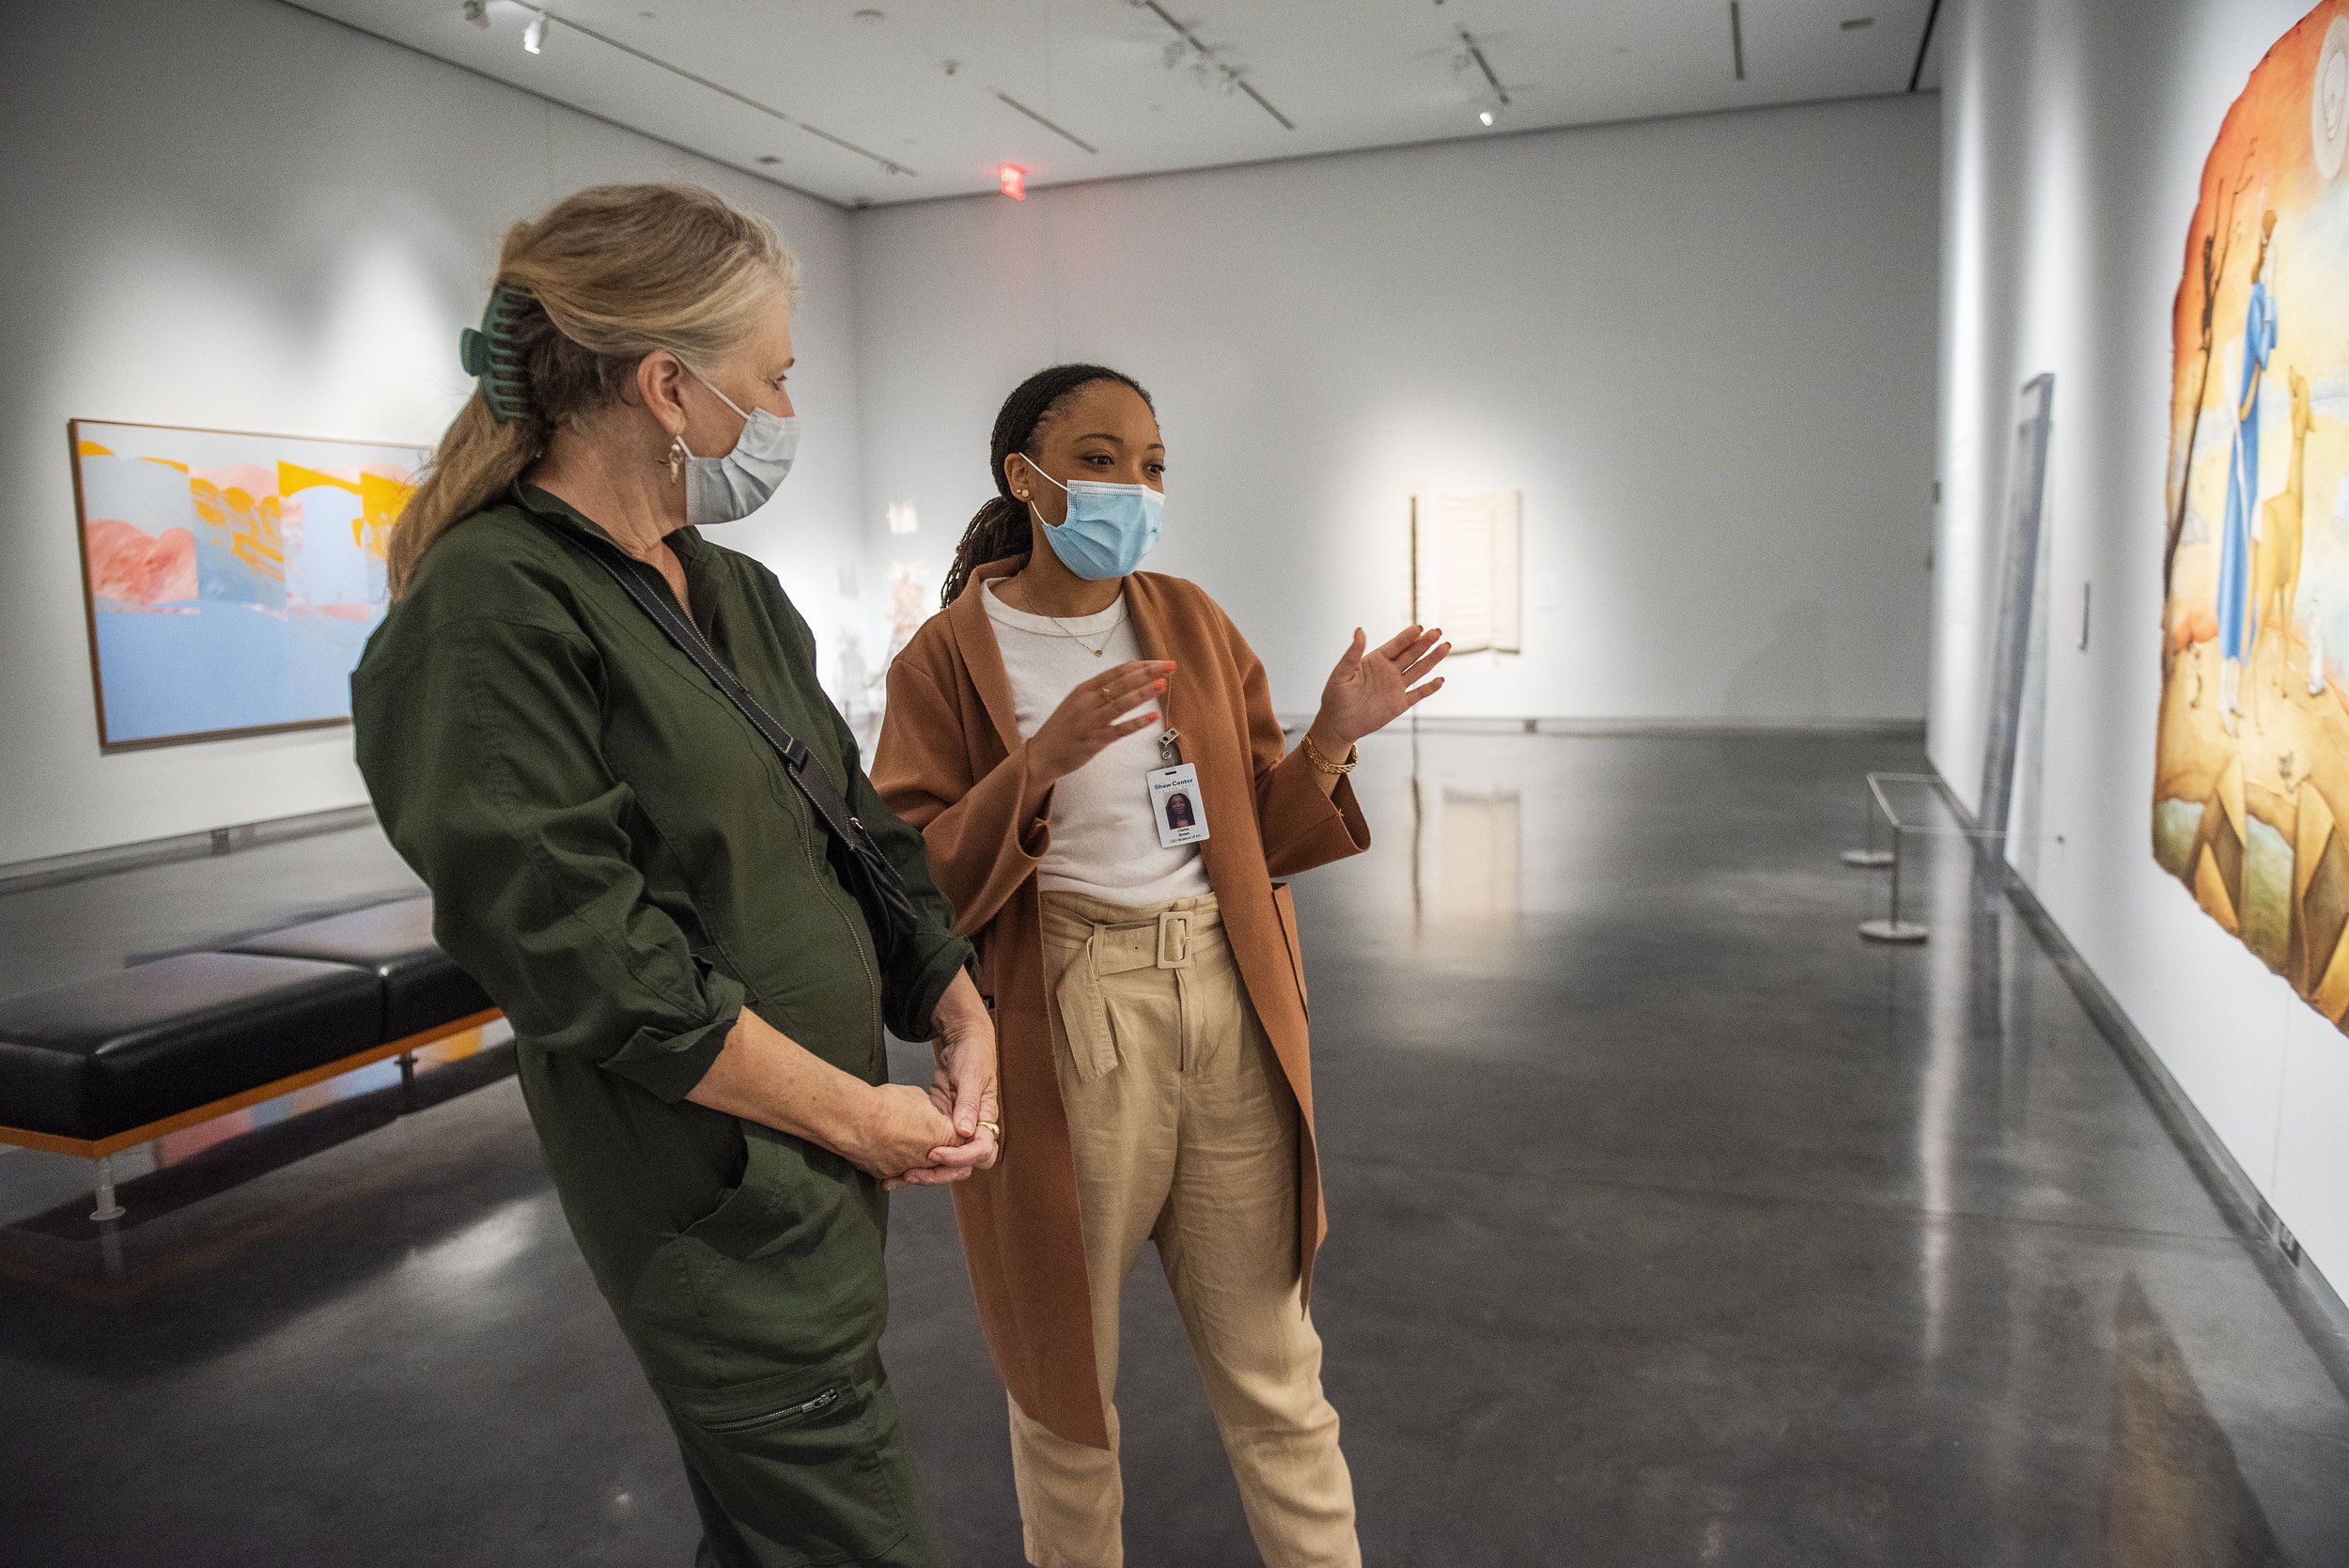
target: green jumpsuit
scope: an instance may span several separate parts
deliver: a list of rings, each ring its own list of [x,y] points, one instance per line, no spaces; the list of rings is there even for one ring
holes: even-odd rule
[[[826,1563],[935,1564],[940,1553],[876,1347],[885,1321],[885,1198],[877,1182],[828,1149],[686,1101],[746,1006],[813,1053],[873,1083],[887,1077],[878,959],[858,905],[831,868],[824,827],[759,735],[575,540],[595,525],[546,492],[528,488],[442,536],[369,644],[352,681],[358,759],[387,834],[433,893],[439,943],[491,994],[515,1029],[521,1084],[570,1228],[677,1434],[705,1531],[700,1561],[733,1568]],[[970,955],[926,870],[924,844],[872,792],[849,732],[817,684],[813,636],[771,572],[686,530],[670,536],[686,572],[691,610],[713,646],[772,714],[811,748],[903,875],[922,912],[914,1016],[925,1018]]]

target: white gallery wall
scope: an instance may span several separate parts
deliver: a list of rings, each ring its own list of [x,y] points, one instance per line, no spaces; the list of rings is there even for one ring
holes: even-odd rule
[[[1930,749],[1938,769],[1970,800],[1980,778],[1999,545],[2017,388],[2034,374],[2056,374],[2044,583],[2052,616],[2040,754],[2017,792],[2031,799],[2036,837],[2013,848],[2043,902],[2318,1265],[2337,1283],[2349,1283],[2349,1040],[2303,1002],[2157,865],[2151,849],[2171,365],[2170,315],[2206,154],[2227,111],[2265,51],[2309,10],[2310,0],[1964,0],[1947,14],[1940,463],[1945,484],[1934,613]],[[2087,648],[2078,647],[2083,586],[2092,608]]]
[[[806,423],[801,462],[776,504],[726,536],[776,567],[830,648],[839,638],[862,544],[846,212],[271,0],[107,0],[106,5],[12,8],[0,65],[1,356],[9,366],[0,396],[0,863],[363,801],[347,728],[101,755],[94,715],[66,429],[73,417],[430,444],[471,387],[456,363],[456,334],[478,317],[504,228],[576,187],[608,179],[685,179],[709,185],[773,219],[806,264],[793,387]]]
[[[858,214],[854,233],[867,505],[912,504],[919,532],[880,539],[876,570],[907,567],[934,591],[963,524],[989,490],[987,441],[998,403],[1024,374],[1056,360],[1095,359],[1128,371],[1153,391],[1169,444],[1167,533],[1152,567],[1199,580],[1226,605],[1266,660],[1283,711],[1306,711],[1353,625],[1392,629],[1408,613],[1408,489],[1523,491],[1526,585],[1524,653],[1456,659],[1435,714],[1791,722],[1915,719],[1923,712],[1936,316],[1937,108],[1923,95],[1540,133],[1209,171],[887,208]]]

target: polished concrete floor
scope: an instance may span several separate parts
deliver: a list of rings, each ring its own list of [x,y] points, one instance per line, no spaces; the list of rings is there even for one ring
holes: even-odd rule
[[[1379,740],[1358,776],[1379,841],[1369,856],[1300,880],[1332,1226],[1316,1300],[1372,1565],[2349,1565],[2349,1397],[2259,1242],[2239,1234],[2047,958],[1945,843],[1910,879],[1931,942],[1892,951],[1856,939],[1884,883],[1836,862],[1857,832],[1861,770],[1920,763],[1909,743],[1814,739],[1449,736]],[[446,1070],[493,1080],[395,1118],[377,1091],[217,1145],[132,1186],[118,1279],[108,1281],[62,1160],[0,1157],[0,1561],[32,1564],[686,1564],[693,1528],[667,1436],[561,1225],[511,1079],[492,1078],[493,1051]],[[1000,1392],[986,1367],[944,1201],[914,1193],[896,1206],[889,1360],[958,1562],[1019,1561]],[[1255,1560],[1162,1283],[1146,1263],[1130,1286],[1125,1386],[1130,1562],[1216,1568]],[[65,960],[106,897],[82,883],[0,917],[8,943],[33,930]],[[91,940],[161,951],[191,930],[151,911]],[[350,881],[397,876],[350,834]],[[264,916],[265,889],[226,900],[238,924]],[[283,860],[319,867],[329,840]]]

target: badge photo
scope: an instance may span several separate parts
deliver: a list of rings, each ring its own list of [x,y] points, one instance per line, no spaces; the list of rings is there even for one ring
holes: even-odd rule
[[[1194,764],[1179,764],[1146,774],[1153,815],[1161,846],[1170,848],[1204,841],[1210,836]]]

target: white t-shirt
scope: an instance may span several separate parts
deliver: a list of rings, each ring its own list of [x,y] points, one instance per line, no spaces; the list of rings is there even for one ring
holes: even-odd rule
[[[1159,846],[1145,775],[1162,766],[1157,739],[1163,724],[1153,724],[1112,743],[1081,768],[1056,782],[1049,806],[1050,841],[1039,869],[1039,886],[1046,891],[1067,891],[1139,907],[1211,892],[1198,846]],[[1124,597],[1095,616],[1057,619],[1015,610],[1000,601],[997,579],[983,580],[983,599],[1011,682],[1019,734],[1027,740],[1079,683],[1141,656]]]

